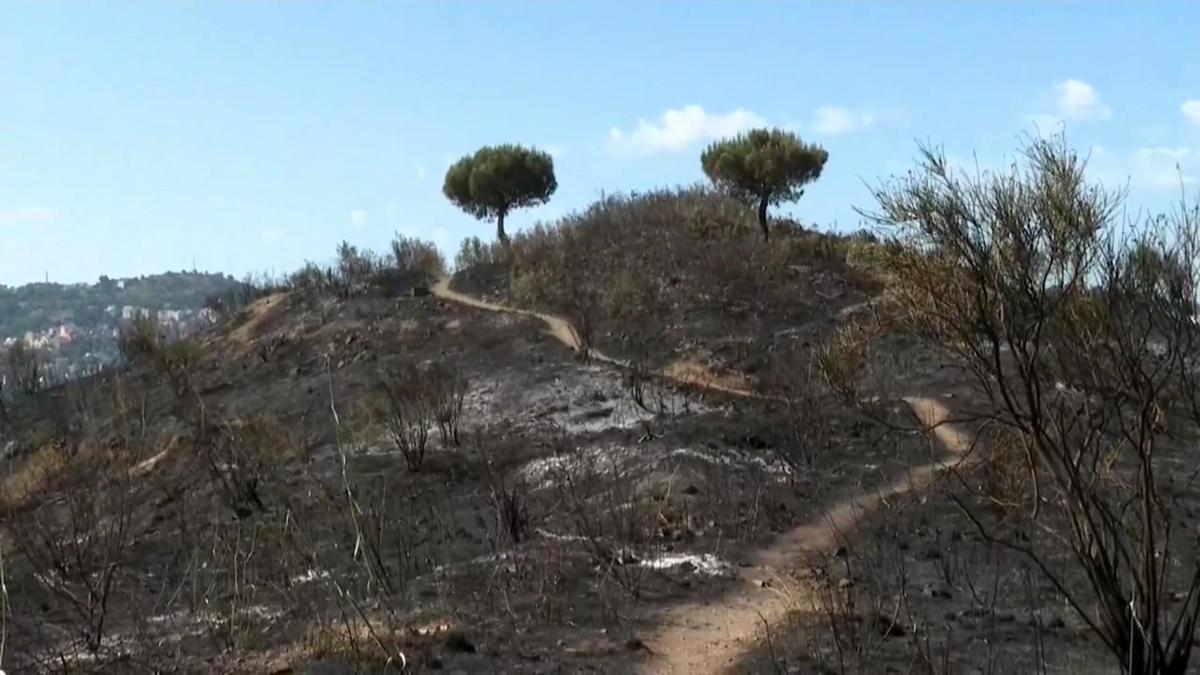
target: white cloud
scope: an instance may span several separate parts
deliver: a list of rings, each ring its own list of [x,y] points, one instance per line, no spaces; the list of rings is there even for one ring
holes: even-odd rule
[[[1198,168],[1197,155],[1189,148],[1179,147],[1175,148],[1142,148],[1135,153],[1132,164],[1133,168],[1132,179],[1151,187],[1170,188],[1193,184],[1197,179],[1195,173]]]
[[[59,212],[56,208],[41,206],[27,206],[11,208],[0,208],[0,227],[33,228],[40,228],[53,226],[59,220]]]
[[[635,128],[629,131],[614,127],[609,134],[610,146],[616,150],[644,154],[663,152],[679,152],[697,143],[731,136],[765,124],[765,120],[753,112],[740,108],[724,114],[709,113],[698,105],[689,105],[679,109],[667,109],[656,123],[639,118]]]
[[[358,229],[365,227],[368,217],[368,215],[366,211],[362,209],[354,209],[350,211],[350,222],[353,228]]]
[[[1041,112],[1025,115],[1024,119],[1035,127],[1039,134],[1050,135],[1063,132],[1067,121],[1089,121],[1109,119],[1113,111],[1102,99],[1096,89],[1089,83],[1073,78],[1054,84],[1052,99],[1048,101],[1055,112]]]
[[[1112,113],[1111,108],[1104,103],[1096,89],[1089,83],[1074,79],[1069,79],[1055,85],[1056,106],[1058,114],[1068,120],[1095,120],[1108,119]]]
[[[817,134],[833,136],[844,134],[868,128],[879,122],[879,116],[873,112],[852,110],[844,107],[830,105],[818,108],[814,111],[812,127]]]
[[[1144,147],[1128,153],[1116,153],[1095,145],[1090,152],[1088,169],[1092,177],[1111,187],[1126,185],[1149,189],[1177,189],[1181,186],[1196,184],[1200,172],[1200,156],[1193,149],[1185,147]]]
[[[415,166],[415,175],[418,180],[423,181],[428,177],[428,172],[425,166],[418,162]]]
[[[1200,99],[1186,100],[1180,107],[1181,112],[1188,121],[1196,125],[1200,125]]]

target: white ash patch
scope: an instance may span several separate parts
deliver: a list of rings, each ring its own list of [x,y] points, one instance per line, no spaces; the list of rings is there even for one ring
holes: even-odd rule
[[[553,455],[539,458],[529,461],[518,470],[518,474],[527,484],[538,489],[545,489],[553,487],[559,483],[559,478],[565,474],[573,477],[618,475],[634,465],[641,463],[649,463],[650,458],[644,448],[615,444],[608,444],[579,449],[574,452]]]
[[[671,416],[708,411],[708,407],[672,388],[646,383],[643,392],[646,409],[634,401],[620,374],[603,365],[590,364],[579,366],[553,379],[531,382],[512,377],[488,378],[474,382],[464,401],[465,419],[478,420],[499,417],[511,418],[537,424],[550,423],[569,433],[595,433],[616,429],[633,429],[660,415]]]
[[[734,567],[727,561],[710,553],[698,554],[690,554],[670,553],[641,561],[642,566],[658,570],[681,568],[688,570],[695,574],[717,577],[734,577]]]
[[[293,584],[302,584],[322,580],[328,578],[331,574],[327,571],[318,571],[309,569],[305,573],[291,577],[290,582]]]
[[[686,447],[676,449],[670,453],[670,457],[676,457],[696,459],[713,465],[738,469],[759,471],[781,480],[788,478],[793,474],[793,468],[778,458],[767,458],[760,455],[730,451],[705,451]]]

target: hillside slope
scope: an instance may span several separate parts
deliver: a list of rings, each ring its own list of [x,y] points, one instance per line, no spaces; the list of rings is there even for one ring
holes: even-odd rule
[[[1051,663],[1087,662],[1091,647],[1069,627],[1041,631],[1054,604],[999,593],[1020,579],[960,522],[945,519],[952,503],[935,488],[943,459],[961,451],[972,429],[933,425],[962,402],[961,376],[898,336],[888,359],[908,369],[894,389],[880,389],[874,418],[843,404],[821,385],[810,360],[846,311],[871,297],[871,285],[844,264],[845,240],[794,229],[767,247],[740,231],[741,213],[704,194],[683,193],[607,202],[603,226],[567,220],[559,231],[516,236],[512,260],[490,251],[426,297],[388,297],[370,291],[341,299],[288,291],[262,297],[195,342],[171,346],[131,367],[24,400],[9,413],[9,469],[1,487],[10,643],[5,668],[206,672],[421,672],[761,672],[834,668],[839,662],[873,672],[912,663],[918,651],[1019,670],[1039,660],[1026,644],[1062,645]],[[657,308],[648,315],[610,294],[629,278],[633,292]],[[567,265],[577,246],[591,247],[600,262]],[[715,263],[747,278],[741,286],[722,282]],[[926,642],[907,640],[919,619]]]

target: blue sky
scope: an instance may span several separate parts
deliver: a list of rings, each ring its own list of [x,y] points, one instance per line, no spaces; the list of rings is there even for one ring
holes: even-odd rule
[[[340,239],[382,250],[396,230],[436,240],[452,253],[462,236],[490,236],[493,228],[455,210],[440,194],[441,177],[451,160],[486,143],[515,142],[538,145],[554,154],[560,187],[549,205],[512,216],[509,227],[519,228],[585,206],[602,193],[701,181],[698,152],[712,138],[760,124],[788,126],[831,152],[824,175],[790,211],[819,227],[856,227],[855,206],[870,206],[864,183],[910,167],[917,141],[940,143],[952,157],[997,166],[1010,157],[1023,133],[1064,122],[1070,144],[1092,153],[1092,171],[1107,184],[1130,186],[1131,206],[1162,210],[1180,199],[1180,176],[1194,195],[1200,164],[1200,3],[1010,2],[392,2],[245,0],[234,2],[0,2],[0,282],[81,281],[196,267],[232,273],[293,269],[306,259],[328,260]]]

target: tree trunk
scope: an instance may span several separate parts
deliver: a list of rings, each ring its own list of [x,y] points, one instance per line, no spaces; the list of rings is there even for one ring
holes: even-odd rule
[[[769,230],[767,216],[767,212],[770,194],[765,194],[760,197],[760,200],[758,210],[758,219],[760,227],[762,230],[764,241],[769,241]]]
[[[497,214],[497,240],[502,244],[506,246],[509,244],[509,239],[505,231],[504,223],[506,212],[502,211]]]

